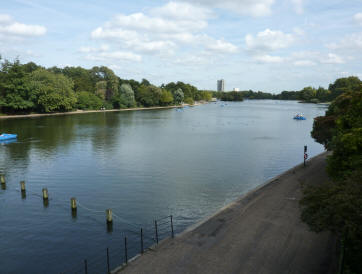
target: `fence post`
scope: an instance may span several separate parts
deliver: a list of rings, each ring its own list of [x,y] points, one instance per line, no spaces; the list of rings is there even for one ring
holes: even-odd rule
[[[145,253],[144,252],[144,248],[143,237],[143,230],[141,227],[141,254]]]
[[[87,259],[84,260],[85,274],[88,274],[87,263]]]
[[[173,219],[172,215],[170,215],[171,225],[171,234],[172,238],[174,238],[174,234],[173,223]]]
[[[110,270],[109,255],[109,248],[107,248],[107,270],[108,272],[106,273],[110,274]]]
[[[127,265],[128,261],[127,246],[127,237],[125,237],[124,240],[125,255],[125,262]]]
[[[155,225],[155,230],[156,242],[158,245],[158,233],[157,220],[154,221]]]

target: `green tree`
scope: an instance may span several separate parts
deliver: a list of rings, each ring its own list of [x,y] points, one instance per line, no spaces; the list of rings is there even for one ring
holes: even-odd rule
[[[310,186],[304,190],[303,197],[300,203],[303,209],[301,217],[304,222],[308,224],[312,231],[319,232],[326,231],[330,231],[338,236],[343,243],[342,250],[345,246],[345,262],[344,273],[357,273],[362,267],[362,200],[362,182],[361,184],[362,173],[360,169],[351,173],[348,177],[332,182],[326,182],[321,185],[316,187]]]
[[[94,94],[90,92],[85,91],[81,91],[76,94],[77,96],[77,103],[76,105],[78,109],[84,109],[82,110],[93,109],[100,109],[103,105],[103,100],[102,100],[97,96]]]
[[[349,91],[354,91],[359,90],[360,87],[362,83],[361,81],[358,77],[352,76],[351,77],[341,78],[337,79],[334,83],[329,85],[329,90],[331,91],[329,99],[332,100],[334,99],[343,93]]]
[[[103,96],[105,100],[110,101],[112,100],[114,96],[119,96],[118,89],[119,83],[119,79],[114,73],[112,70],[104,66],[100,66],[102,67],[93,67],[90,72],[91,78],[94,83],[96,83],[96,93],[99,93],[102,98]]]
[[[85,69],[81,67],[65,67],[61,72],[66,76],[73,80],[74,84],[74,89],[75,93],[85,91],[94,93],[95,92],[95,88],[96,82],[93,81],[92,75],[90,70]]]
[[[28,75],[27,71],[30,66],[25,67],[21,65],[19,59],[12,62],[6,60],[1,64],[0,79],[0,111],[12,113],[17,112],[27,112],[31,111],[34,107],[34,103],[31,99],[31,95],[28,86],[29,84],[27,76]]]
[[[107,86],[107,82],[105,81],[98,81],[97,83],[96,81],[95,90],[95,94],[99,97],[104,100],[106,99]]]
[[[135,103],[135,98],[133,89],[132,89],[131,85],[127,84],[123,83],[120,88],[120,92],[119,97],[114,99],[114,106],[117,108],[127,108],[134,107],[136,102]]]
[[[225,101],[243,101],[243,93],[241,92],[233,91],[231,92],[221,92],[220,100]]]
[[[305,87],[305,89],[304,87],[302,91],[301,89],[300,95],[300,99],[304,101],[308,101],[307,102],[312,100],[312,99],[316,97],[316,90],[314,88],[310,87]]]
[[[162,89],[152,85],[149,86],[141,85],[138,90],[137,97],[137,101],[143,106],[147,107],[160,105],[160,99],[162,95]]]
[[[184,98],[184,94],[181,88],[179,88],[175,90],[173,94],[174,98],[175,105],[176,104],[181,104],[183,102]]]
[[[208,91],[199,91],[201,101],[202,100],[207,101],[211,101],[212,97],[212,93]]]
[[[328,99],[330,95],[330,91],[326,89],[322,88],[324,87],[319,87],[316,91],[316,96],[319,101],[324,102],[328,101]]]
[[[142,79],[141,84],[145,86],[151,86],[151,83],[146,79]]]
[[[333,151],[332,155],[327,158],[327,170],[332,180],[318,187],[309,187],[305,189],[303,198],[301,204],[303,208],[302,213],[302,219],[315,231],[331,231],[337,234],[339,238],[343,241],[346,247],[346,259],[347,269],[346,273],[357,273],[362,267],[362,181],[362,84],[358,87],[354,87],[349,90],[344,90],[342,94],[335,99],[329,107],[324,117],[317,117],[314,123],[312,135],[317,141],[325,145],[326,148]]]
[[[165,89],[162,89],[162,93],[160,99],[160,105],[162,106],[166,106],[172,104],[174,100],[173,96],[171,92]]]
[[[72,110],[75,106],[77,99],[73,90],[73,84],[72,80],[68,78],[61,74],[56,74],[43,69],[39,69],[29,74],[29,91],[31,94],[31,98],[34,103],[35,101],[36,109],[40,112],[67,111]]]

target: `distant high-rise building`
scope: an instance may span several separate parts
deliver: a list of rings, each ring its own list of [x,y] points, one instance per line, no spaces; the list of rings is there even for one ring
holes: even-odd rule
[[[233,88],[233,91],[239,92],[240,91],[239,88]]]
[[[225,85],[225,81],[222,79],[220,80],[218,80],[217,83],[217,91],[220,92],[224,92]]]

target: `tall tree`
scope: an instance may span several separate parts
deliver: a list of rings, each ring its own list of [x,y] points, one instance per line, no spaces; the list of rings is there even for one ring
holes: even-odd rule
[[[1,112],[27,112],[31,111],[34,107],[34,103],[31,99],[31,95],[29,91],[28,85],[28,81],[26,69],[23,65],[20,64],[19,59],[12,62],[6,60],[1,64],[0,79],[0,108]]]
[[[119,79],[114,73],[112,70],[104,66],[100,66],[102,67],[93,67],[91,70],[91,77],[95,83],[97,83],[105,81],[106,85],[105,86],[105,92],[104,96],[105,100],[110,101],[111,101],[114,96],[118,96],[119,95],[118,90],[119,83]]]
[[[29,75],[29,91],[31,94],[31,100],[35,103],[37,111],[44,112],[63,111],[67,111],[72,110],[75,106],[77,99],[75,94],[73,90],[73,81],[61,74],[56,74],[46,70],[42,69],[38,69]]]

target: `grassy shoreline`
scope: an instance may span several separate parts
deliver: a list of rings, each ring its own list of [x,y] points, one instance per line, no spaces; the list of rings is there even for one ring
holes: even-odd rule
[[[118,112],[129,111],[150,110],[165,109],[180,108],[186,106],[197,106],[204,103],[200,102],[199,102],[192,105],[188,104],[176,105],[167,106],[147,107],[128,108],[122,109],[98,110],[79,110],[67,112],[44,113],[25,114],[21,114],[9,115],[0,114],[0,119],[7,119],[26,118],[34,118],[48,116],[72,115],[79,114],[95,113],[104,112]]]

